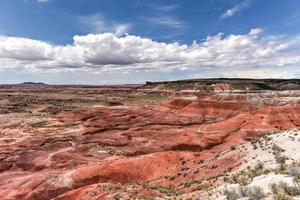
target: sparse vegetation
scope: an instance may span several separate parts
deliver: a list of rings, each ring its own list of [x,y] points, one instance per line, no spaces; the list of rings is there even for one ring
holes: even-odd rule
[[[300,179],[300,162],[298,161],[296,161],[292,163],[287,169],[288,174],[294,177],[298,180]]]
[[[289,185],[285,182],[280,182],[277,184],[271,184],[270,187],[275,197],[279,199],[291,199],[292,196],[295,196],[300,195],[300,185],[296,183],[293,185]]]
[[[232,145],[230,148],[232,151],[235,150],[236,150],[236,146]]]
[[[273,196],[275,200],[293,200],[292,197],[287,195],[287,194],[280,192],[279,193],[275,193]]]
[[[248,197],[249,200],[258,200],[263,199],[266,195],[263,190],[262,188],[258,187],[239,187],[236,189],[226,189],[224,192],[225,197],[226,195],[227,200],[236,200],[243,197]]]
[[[177,189],[173,186],[165,187],[161,185],[153,185],[155,186],[150,186],[150,189],[157,190],[162,193],[168,196],[177,196],[183,193],[181,192],[183,191],[181,191]]]
[[[273,150],[269,153],[273,153],[275,160],[279,167],[275,168],[265,169],[264,163],[259,162],[252,168],[248,165],[247,170],[243,170],[230,176],[224,175],[224,180],[230,183],[239,185],[238,187],[234,187],[230,189],[227,189],[223,192],[227,199],[238,199],[243,197],[247,197],[247,199],[261,199],[265,196],[272,195],[275,200],[292,200],[294,196],[300,195],[300,186],[299,182],[300,178],[300,161],[295,161],[289,165],[288,158],[284,155],[285,150],[280,147],[272,142],[271,144],[269,142],[273,140],[269,137],[264,137],[265,143],[261,141],[256,140],[251,142],[251,144],[255,150],[259,146],[261,150],[265,151],[267,150],[266,146],[270,146],[272,143],[271,149]],[[264,174],[268,174],[271,172],[278,174],[285,174],[294,177],[293,182],[295,183],[291,184],[286,182],[276,182],[270,185],[270,188],[273,194],[266,193],[260,188],[255,188],[249,189],[249,185],[252,181],[254,177],[259,176]],[[267,141],[266,138],[269,138]]]

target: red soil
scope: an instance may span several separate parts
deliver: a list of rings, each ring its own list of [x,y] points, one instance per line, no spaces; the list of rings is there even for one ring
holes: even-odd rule
[[[71,199],[78,199],[88,197],[92,199],[110,199],[119,192],[130,197],[143,196],[157,196],[161,195],[157,190],[151,189],[151,186],[160,185],[165,187],[174,186],[178,189],[188,192],[204,189],[205,185],[215,181],[208,178],[217,176],[239,165],[241,155],[231,154],[219,157],[219,153],[245,140],[255,139],[267,133],[300,127],[300,104],[268,105],[258,107],[242,99],[215,100],[213,97],[195,101],[185,100],[176,100],[170,103],[154,106],[119,106],[95,108],[83,111],[61,113],[57,115],[57,120],[66,125],[71,124],[81,124],[85,127],[84,131],[74,137],[62,134],[61,138],[47,138],[39,137],[21,144],[15,144],[15,148],[21,145],[37,149],[32,153],[24,152],[12,162],[4,162],[0,164],[0,168],[3,172],[0,176],[0,199],[49,199],[57,197],[56,200]],[[205,179],[198,187],[183,187],[183,184],[198,179]],[[117,187],[107,189],[109,183],[129,188],[131,189],[125,192]],[[136,183],[140,184],[130,185]]]

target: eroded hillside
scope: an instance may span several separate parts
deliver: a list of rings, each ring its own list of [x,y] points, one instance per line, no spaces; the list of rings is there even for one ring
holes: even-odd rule
[[[232,199],[230,195],[235,195],[235,199],[244,197],[240,192],[240,186],[257,185],[257,179],[271,176],[276,173],[280,175],[277,182],[285,175],[300,180],[298,175],[292,176],[288,171],[293,165],[299,174],[297,162],[300,158],[298,152],[300,147],[297,132],[300,126],[300,92],[296,90],[297,80],[288,82],[272,82],[273,85],[264,83],[244,83],[243,87],[234,83],[212,83],[185,91],[189,87],[178,88],[177,84],[163,88],[160,83],[154,87],[147,85],[143,87],[128,86],[124,87],[98,87],[44,86],[3,86],[1,90],[0,109],[1,114],[0,123],[0,199],[131,199],[169,199],[175,197],[179,199],[218,199]],[[247,180],[241,183],[231,178],[246,173]],[[254,176],[253,171],[261,161],[263,166]],[[263,198],[272,198],[272,191],[266,190]],[[276,158],[280,156],[288,157],[281,165]],[[290,197],[300,194],[281,192]],[[274,145],[280,146],[284,143],[290,144],[281,147],[274,150]],[[285,89],[293,83],[293,90]],[[273,159],[269,156],[274,154],[279,154]],[[281,151],[287,151],[286,155]],[[281,89],[276,89],[280,85]]]

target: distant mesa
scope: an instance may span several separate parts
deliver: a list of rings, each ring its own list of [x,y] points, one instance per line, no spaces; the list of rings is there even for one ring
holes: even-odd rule
[[[202,91],[205,90],[210,91],[208,90],[217,91],[248,91],[271,90],[275,91],[294,90],[300,90],[300,79],[253,79],[231,78],[212,78],[210,79],[193,79],[172,81],[152,82],[148,81],[143,88],[145,89],[168,90],[175,90],[179,91],[186,90],[198,90]]]
[[[19,84],[26,85],[48,85],[42,82],[24,82]]]

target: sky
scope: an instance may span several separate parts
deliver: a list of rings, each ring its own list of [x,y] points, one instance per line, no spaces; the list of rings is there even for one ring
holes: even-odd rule
[[[200,78],[216,78],[220,77],[231,78],[300,78],[300,0],[140,0],[0,0],[0,83],[17,83],[29,81],[42,82],[53,84],[109,84],[142,83],[146,81],[155,81]]]

